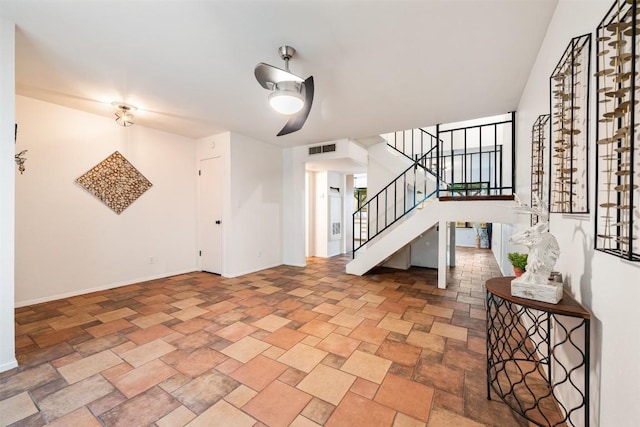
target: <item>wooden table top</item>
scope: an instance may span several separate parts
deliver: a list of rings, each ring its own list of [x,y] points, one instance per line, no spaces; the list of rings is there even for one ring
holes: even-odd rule
[[[524,306],[552,313],[586,319],[590,319],[591,313],[567,292],[563,290],[563,297],[558,304],[554,304],[528,299],[517,297],[511,295],[511,281],[516,277],[511,276],[507,277],[499,277],[490,279],[486,281],[486,285],[487,291],[505,300]]]

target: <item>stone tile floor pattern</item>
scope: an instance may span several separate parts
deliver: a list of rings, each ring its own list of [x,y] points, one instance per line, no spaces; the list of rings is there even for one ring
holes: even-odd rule
[[[486,399],[484,280],[501,275],[490,251],[457,248],[457,267],[450,269],[447,290],[438,289],[436,270],[413,268],[407,271],[379,269],[363,277],[345,275],[344,266],[350,257],[310,258],[306,268],[282,266],[231,279],[200,272],[186,274],[16,309],[16,345],[19,368],[0,374],[0,426],[225,426],[386,426],[403,427],[432,426],[528,426],[527,422],[511,412],[504,403]]]

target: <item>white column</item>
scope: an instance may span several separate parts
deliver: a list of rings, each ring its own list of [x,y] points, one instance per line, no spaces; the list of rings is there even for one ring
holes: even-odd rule
[[[438,288],[442,289],[446,289],[447,275],[447,268],[448,270],[447,261],[447,222],[444,220],[440,220],[439,223],[438,246],[439,244],[438,257]]]
[[[15,182],[16,166],[14,161],[15,149],[14,139],[15,119],[15,27],[14,23],[0,18],[0,372],[16,367],[14,321],[15,277],[14,273],[15,245]]]
[[[456,263],[455,255],[456,253],[456,244],[455,246],[456,238],[456,227],[454,222],[448,223],[449,229],[449,264],[448,262],[449,267],[455,267]]]
[[[282,214],[283,222],[282,226],[283,232],[283,237],[282,241],[283,249],[283,263],[287,265],[299,266],[303,267],[306,265],[305,250],[305,229],[306,225],[305,210],[305,170],[304,163],[300,160],[295,148],[283,149],[283,193],[282,197],[283,203],[283,210]]]
[[[345,246],[344,253],[350,253],[353,249],[353,214],[355,210],[354,203],[355,205],[354,192],[354,175],[346,175],[345,182],[344,207],[345,214],[344,215],[344,230]]]

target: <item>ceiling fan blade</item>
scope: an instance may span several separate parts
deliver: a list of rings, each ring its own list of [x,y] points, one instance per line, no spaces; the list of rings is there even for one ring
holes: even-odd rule
[[[314,84],[313,75],[304,80],[305,102],[303,108],[296,114],[290,117],[288,121],[281,131],[276,136],[282,136],[300,130],[306,121],[313,103],[314,91]]]
[[[283,81],[293,81],[301,83],[304,81],[301,77],[295,75],[285,70],[263,63],[259,63],[255,68],[254,72],[257,80],[265,89],[273,90],[275,86],[275,83]]]

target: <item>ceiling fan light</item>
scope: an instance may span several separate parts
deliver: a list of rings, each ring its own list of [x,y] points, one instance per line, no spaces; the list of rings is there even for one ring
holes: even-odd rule
[[[116,122],[120,125],[124,127],[126,127],[130,126],[134,124],[133,117],[134,116],[130,113],[122,111],[119,111],[115,113],[116,117]]]
[[[304,105],[304,99],[300,92],[288,90],[276,90],[269,95],[269,102],[272,108],[280,114],[291,115],[300,111]]]
[[[124,103],[118,102],[113,102],[112,104],[116,110],[115,115],[116,117],[115,122],[122,126],[126,127],[130,126],[134,124],[134,120],[133,111],[136,111],[136,107]]]

